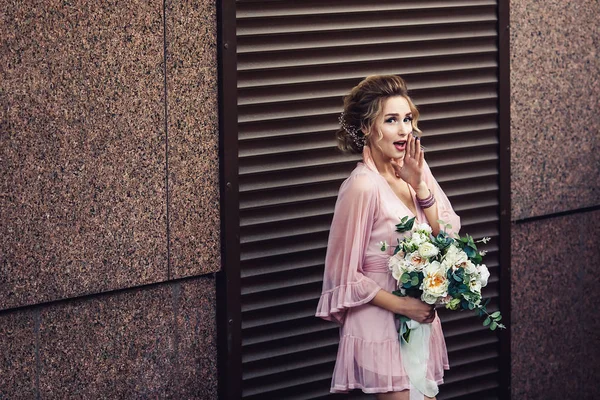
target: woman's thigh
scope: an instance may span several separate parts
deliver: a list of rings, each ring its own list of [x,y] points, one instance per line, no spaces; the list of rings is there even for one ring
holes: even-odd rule
[[[405,390],[400,392],[395,392],[381,393],[377,394],[377,400],[409,400],[409,391]],[[427,400],[436,400],[436,397],[432,398],[425,396],[423,397]]]

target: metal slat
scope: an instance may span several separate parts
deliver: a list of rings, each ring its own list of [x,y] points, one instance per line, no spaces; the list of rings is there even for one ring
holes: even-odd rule
[[[387,3],[383,2],[372,4],[365,4],[364,1],[354,0],[341,2],[333,2],[326,7],[322,7],[322,2],[318,0],[306,0],[302,2],[289,2],[285,3],[269,1],[258,1],[246,2],[238,0],[237,19],[264,17],[278,17],[294,15],[334,14],[339,13],[373,12],[407,10],[420,10],[430,8],[442,8],[448,10],[460,8],[479,6],[494,6],[495,2],[487,0],[447,1],[431,0],[425,3],[417,1],[411,1],[399,3]]]
[[[268,52],[239,54],[238,64],[241,71],[259,70],[266,69],[270,70],[284,68],[296,68],[306,66],[315,66],[338,65],[342,63],[361,63],[373,61],[394,60],[416,60],[424,58],[477,54],[497,51],[497,45],[495,37],[468,37],[457,42],[451,39],[445,40],[423,41],[419,43],[390,43],[366,46],[354,46],[295,50],[283,50]]]
[[[321,83],[299,84],[265,86],[239,91],[238,106],[243,107],[255,105],[268,106],[279,103],[290,103],[317,99],[324,100],[328,99],[333,103],[338,103],[345,93],[347,86],[351,86],[354,82],[340,81],[326,85]],[[487,68],[469,71],[458,71],[448,74],[442,78],[436,75],[424,77],[416,76],[411,81],[411,93],[422,97],[421,93],[425,93],[429,90],[436,90],[435,94],[444,89],[451,92],[461,91],[466,92],[473,88],[490,87],[494,88],[497,83],[496,68]]]
[[[332,31],[349,30],[366,30],[374,28],[391,27],[398,28],[402,27],[431,26],[446,24],[470,23],[497,20],[495,5],[477,5],[450,11],[446,8],[418,9],[402,9],[379,11],[352,12],[342,11],[335,13],[319,13],[300,15],[293,15],[282,17],[266,17],[239,18],[236,31],[238,37],[261,35],[278,35],[296,32],[315,32],[328,33]]]
[[[238,54],[242,55],[249,53],[289,50],[300,50],[326,48],[330,48],[338,46],[370,46],[389,43],[412,43],[437,40],[458,40],[475,37],[479,38],[496,36],[494,22],[485,21],[472,23],[456,24],[447,24],[436,26],[397,28],[375,28],[367,30],[329,32],[325,35],[318,33],[312,33],[296,32],[291,34],[246,36],[238,40]]]
[[[327,67],[310,67],[278,69],[268,69],[256,71],[239,71],[238,80],[238,88],[242,90],[257,87],[309,83],[329,83],[344,80],[352,80],[354,84],[367,75],[376,74],[399,74],[410,79],[413,75],[428,74],[435,74],[444,75],[456,71],[469,71],[487,68],[497,68],[498,64],[496,59],[497,53],[487,53],[483,54],[472,54],[469,58],[452,56],[428,58],[417,60],[395,60],[373,61],[368,63],[346,64],[338,64],[335,68]]]
[[[269,106],[262,104],[238,106],[239,114],[238,120],[240,124],[259,121],[263,123],[267,123],[273,120],[300,118],[338,113],[340,108],[339,101],[340,98],[336,96],[331,98],[312,98],[299,101],[289,102],[278,102]],[[484,101],[496,99],[497,95],[494,84],[492,85],[480,86],[476,85],[464,91],[457,91],[456,88],[440,88],[436,90],[432,90],[417,92],[412,95],[414,101],[418,103],[422,108],[429,105],[446,104],[452,104],[464,102]]]

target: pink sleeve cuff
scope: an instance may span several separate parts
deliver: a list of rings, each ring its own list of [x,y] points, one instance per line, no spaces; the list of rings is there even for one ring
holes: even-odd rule
[[[337,322],[343,324],[347,308],[353,307],[365,304],[371,301],[375,296],[381,287],[371,279],[363,275],[359,280],[345,285],[341,285],[322,293],[317,309],[316,316],[329,321]]]

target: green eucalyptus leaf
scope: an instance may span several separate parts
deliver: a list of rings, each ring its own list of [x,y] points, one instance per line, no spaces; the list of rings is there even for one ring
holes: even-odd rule
[[[475,256],[477,254],[475,250],[474,251],[471,247],[466,246],[463,250],[469,258],[471,258]]]
[[[490,325],[491,321],[492,322],[490,317],[488,317],[484,320],[483,325],[483,326],[487,326]]]
[[[493,313],[490,315],[494,318],[496,318],[501,315],[501,312],[499,311],[497,311]]]
[[[498,326],[499,325],[495,322],[492,322],[490,325],[490,330],[492,330],[492,331],[496,329]]]
[[[409,274],[405,272],[401,276],[401,282],[403,283],[407,283],[411,279]]]

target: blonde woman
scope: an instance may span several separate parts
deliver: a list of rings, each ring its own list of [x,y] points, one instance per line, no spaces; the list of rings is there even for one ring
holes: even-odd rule
[[[366,393],[376,393],[378,399],[396,399],[433,398],[448,366],[447,352],[440,322],[433,307],[415,298],[395,296],[391,294],[396,284],[386,264],[393,250],[381,251],[381,242],[395,244],[401,236],[395,232],[395,226],[403,216],[416,217],[418,223],[428,223],[436,235],[440,231],[439,218],[450,223],[454,232],[460,228],[460,219],[454,212],[448,199],[437,183],[424,159],[417,123],[419,113],[409,97],[405,82],[399,76],[370,76],[354,87],[344,100],[344,109],[340,117],[340,128],[337,133],[338,145],[344,151],[361,154],[363,159],[340,187],[331,228],[325,264],[323,288],[316,315],[320,317],[340,324],[340,342],[331,387],[333,393],[359,389]],[[402,314],[420,323],[431,324],[424,379],[435,391],[415,388],[404,367],[394,314]]]

